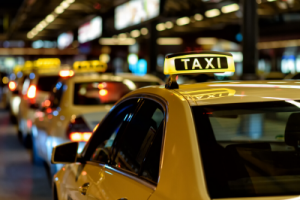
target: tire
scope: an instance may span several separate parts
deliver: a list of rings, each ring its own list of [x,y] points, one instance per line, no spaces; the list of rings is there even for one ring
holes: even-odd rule
[[[53,200],[59,200],[57,192],[57,188],[54,182],[53,187]]]
[[[17,119],[14,115],[10,114],[10,119],[11,123],[16,125],[17,123]]]
[[[42,166],[44,164],[44,160],[41,158],[39,156],[37,152],[37,148],[35,143],[33,137],[31,137],[32,148],[31,152],[32,162],[34,165]]]
[[[23,143],[25,147],[25,148],[30,149],[32,148],[32,140],[33,142],[32,135],[30,134],[26,134],[26,136],[24,138]]]

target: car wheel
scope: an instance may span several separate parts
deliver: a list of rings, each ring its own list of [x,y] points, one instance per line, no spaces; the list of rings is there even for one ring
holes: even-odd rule
[[[32,147],[32,135],[30,134],[26,134],[24,138],[23,137],[23,142],[24,146],[28,149],[31,149]]]
[[[53,193],[53,200],[59,200],[57,192],[57,189],[55,184],[54,182]]]
[[[35,138],[31,137],[32,148],[31,155],[32,159],[32,163],[35,165],[39,165],[39,166],[43,165],[44,162],[42,158],[40,158],[37,152],[37,148],[35,142],[34,143],[34,139]]]

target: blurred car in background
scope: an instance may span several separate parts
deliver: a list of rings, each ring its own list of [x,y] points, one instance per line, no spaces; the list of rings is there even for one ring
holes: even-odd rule
[[[57,82],[49,99],[43,102],[43,109],[35,113],[35,119],[32,126],[32,154],[33,162],[37,164],[45,161],[49,166],[53,175],[60,166],[51,165],[51,155],[53,147],[68,141],[75,141],[80,143],[79,152],[92,135],[93,130],[99,122],[110,110],[115,102],[129,92],[141,87],[153,85],[162,85],[161,79],[151,75],[139,76],[131,74],[111,74],[105,73],[101,74],[95,73],[75,73],[70,71],[71,76],[68,78],[68,72],[59,73],[64,76]]]
[[[41,103],[48,99],[51,92],[59,77],[60,66],[54,65],[56,66],[51,66],[36,68],[28,75],[24,75],[21,93],[20,95],[21,97],[17,119],[18,123],[18,132],[22,141],[26,147],[31,147],[31,141],[30,137],[31,131],[32,121],[35,115],[35,111],[41,106]]]

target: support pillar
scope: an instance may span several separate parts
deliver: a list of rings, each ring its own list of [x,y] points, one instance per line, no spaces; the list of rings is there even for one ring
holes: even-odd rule
[[[156,72],[157,58],[157,50],[158,46],[157,43],[158,33],[156,29],[156,24],[157,24],[156,20],[151,22],[150,23],[150,28],[149,32],[150,34],[149,43],[149,47],[148,52],[149,50],[149,68],[148,72],[151,73],[152,73]]]
[[[252,80],[257,79],[256,73],[256,69],[258,64],[258,53],[256,45],[257,45],[258,37],[258,23],[257,6],[257,2],[254,0],[242,0],[243,15],[242,26],[242,32],[243,38],[242,45],[243,51],[242,49],[243,57],[243,72],[242,79],[247,80]]]

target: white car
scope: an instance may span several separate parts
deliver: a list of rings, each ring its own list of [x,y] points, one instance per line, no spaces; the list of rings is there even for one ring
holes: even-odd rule
[[[162,85],[161,79],[151,75],[147,75],[142,77],[130,74],[114,74],[81,73],[69,78],[61,78],[57,83],[49,100],[45,101],[43,110],[36,112],[36,117],[33,123],[32,130],[32,152],[33,162],[37,164],[45,161],[49,166],[53,174],[55,173],[60,166],[50,165],[51,159],[52,148],[62,143],[69,141],[76,141],[80,142],[79,152],[81,151],[85,143],[91,136],[94,128],[99,122],[110,110],[115,103],[126,94],[138,88],[150,85]]]
[[[22,140],[26,147],[30,147],[31,143],[31,130],[32,122],[34,118],[36,110],[40,107],[41,103],[48,99],[50,94],[52,90],[59,78],[60,67],[58,66],[51,68],[39,68],[34,70],[23,78],[23,83],[21,87],[21,100],[19,106],[17,119],[18,125],[18,130]]]

